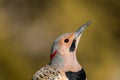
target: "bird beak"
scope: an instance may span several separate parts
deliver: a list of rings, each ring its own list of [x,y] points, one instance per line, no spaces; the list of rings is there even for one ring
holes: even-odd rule
[[[91,22],[92,21],[89,21],[86,23],[78,29],[75,31],[75,37],[71,45],[69,51],[70,49],[70,53],[71,52],[75,51],[75,47],[76,49],[79,41],[80,35]]]
[[[83,25],[78,29],[76,30],[75,34],[75,38],[76,40],[83,31],[84,31],[87,26],[91,24],[91,21],[89,21]]]

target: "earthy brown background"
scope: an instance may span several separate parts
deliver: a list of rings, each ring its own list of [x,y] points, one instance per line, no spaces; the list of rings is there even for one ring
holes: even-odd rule
[[[34,73],[41,67],[49,62],[49,58],[50,48],[53,42],[57,36],[63,33],[68,32],[74,31],[80,26],[91,19],[92,23],[85,31],[81,39],[81,41],[78,48],[77,55],[79,62],[82,64],[86,71],[88,80],[120,80],[120,1],[118,0],[0,0],[0,80],[30,80]]]

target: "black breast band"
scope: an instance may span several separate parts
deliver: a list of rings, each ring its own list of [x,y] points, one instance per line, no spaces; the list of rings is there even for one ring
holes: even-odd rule
[[[66,75],[69,80],[86,80],[86,74],[84,70],[85,69],[82,69],[77,72],[73,72],[69,71],[70,72],[65,72]]]

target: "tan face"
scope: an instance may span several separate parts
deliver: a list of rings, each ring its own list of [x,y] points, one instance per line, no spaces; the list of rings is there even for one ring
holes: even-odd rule
[[[75,33],[69,33],[71,34],[67,35],[61,39],[58,43],[59,48],[58,51],[59,49],[58,53],[59,51],[61,55],[69,54],[70,53],[74,53],[76,50],[79,40],[80,37],[79,37],[76,39],[75,38]],[[77,40],[76,41],[75,44],[75,50],[72,52],[70,52],[70,48],[72,43],[73,43],[73,40]]]

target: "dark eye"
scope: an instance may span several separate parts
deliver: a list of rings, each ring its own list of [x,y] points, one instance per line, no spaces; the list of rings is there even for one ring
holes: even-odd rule
[[[67,43],[69,42],[69,39],[65,39],[64,42]]]

